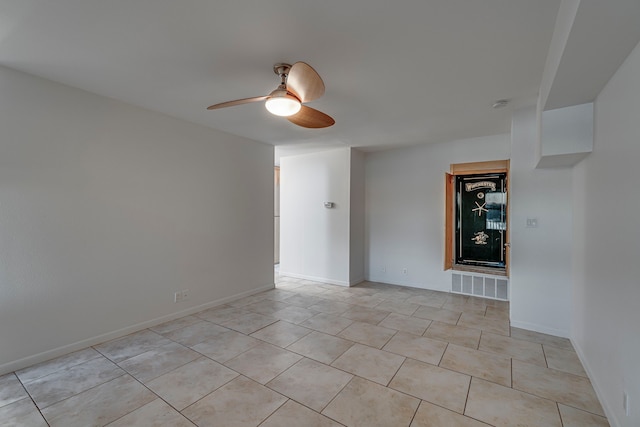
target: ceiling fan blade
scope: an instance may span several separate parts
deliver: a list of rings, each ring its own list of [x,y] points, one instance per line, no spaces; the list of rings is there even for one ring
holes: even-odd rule
[[[316,71],[309,65],[303,62],[297,62],[292,65],[287,78],[287,88],[292,92],[300,99],[302,103],[308,102],[316,99],[322,96],[326,90],[322,79]]]
[[[324,128],[329,127],[335,124],[335,120],[326,114],[312,108],[302,105],[300,111],[294,115],[287,117],[289,121],[299,126],[307,128]]]
[[[222,108],[238,105],[266,100],[269,96],[259,96],[261,97],[256,97],[240,99],[221,103],[212,105],[206,108],[210,110]]]

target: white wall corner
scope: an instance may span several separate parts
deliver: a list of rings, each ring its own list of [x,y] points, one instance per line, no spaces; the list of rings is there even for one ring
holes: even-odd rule
[[[513,115],[510,172],[511,176],[510,223],[511,253],[509,291],[512,324],[521,328],[557,335],[568,335],[570,326],[572,270],[571,259],[572,235],[572,191],[571,169],[536,169],[535,153],[537,141],[537,120],[535,107],[515,111]],[[534,228],[526,227],[529,218],[536,218],[538,226]]]
[[[280,276],[285,277],[308,280],[320,283],[330,284],[340,286],[349,287],[354,285],[349,282],[350,281],[332,279],[327,277],[318,276],[303,274],[295,272],[289,271],[284,271],[280,270]],[[359,281],[355,283],[356,285]]]
[[[350,288],[352,286],[358,285],[360,283],[365,281],[366,280],[364,276],[361,277],[353,279],[351,279],[349,284]]]
[[[561,329],[550,327],[543,326],[538,323],[527,322],[515,320],[511,319],[511,326],[514,327],[527,330],[541,333],[561,337],[566,338],[570,338],[570,331],[566,329]]]
[[[600,385],[600,382],[594,381],[595,377],[593,367],[589,364],[589,360],[586,356],[584,351],[577,341],[569,337],[573,347],[587,375],[590,380],[597,397],[600,402],[610,426],[615,427],[624,425],[618,421],[614,411],[611,410],[612,406],[611,397],[606,394]]]

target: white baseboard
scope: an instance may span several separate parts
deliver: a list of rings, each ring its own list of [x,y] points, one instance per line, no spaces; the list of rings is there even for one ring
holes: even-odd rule
[[[569,332],[565,330],[550,328],[535,324],[527,322],[523,322],[519,321],[511,320],[511,326],[532,331],[546,334],[565,338],[569,338],[570,336]]]
[[[423,283],[403,281],[388,277],[382,276],[372,276],[364,279],[372,282],[388,284],[392,285],[409,287],[413,288],[429,290],[450,293],[451,285],[434,286],[430,286]]]
[[[0,375],[15,371],[76,351],[133,333],[173,320],[213,307],[238,299],[265,291],[274,288],[273,283],[262,287],[205,303],[183,310],[113,331],[49,350],[0,365]]]
[[[595,379],[592,369],[589,365],[582,349],[572,338],[571,342],[586,373],[590,380],[596,394],[602,406],[610,426],[611,427],[620,427],[622,425],[616,417],[615,412],[611,410],[611,406],[606,397],[608,397],[602,391]]]
[[[280,276],[284,276],[301,279],[309,280],[324,283],[331,284],[348,287],[352,286],[349,282],[326,278],[306,275],[298,274],[299,273],[286,272],[282,270],[279,272]]]

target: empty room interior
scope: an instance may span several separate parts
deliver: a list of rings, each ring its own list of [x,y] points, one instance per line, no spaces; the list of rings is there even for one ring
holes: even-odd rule
[[[640,425],[640,226],[640,2],[636,0],[463,0],[337,1],[288,0],[186,1],[0,0],[0,426],[432,426],[631,427]]]

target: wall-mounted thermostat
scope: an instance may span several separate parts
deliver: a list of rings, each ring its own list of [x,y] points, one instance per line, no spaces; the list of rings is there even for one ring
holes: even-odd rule
[[[334,202],[324,202],[324,207],[329,209],[334,208],[335,205]]]

